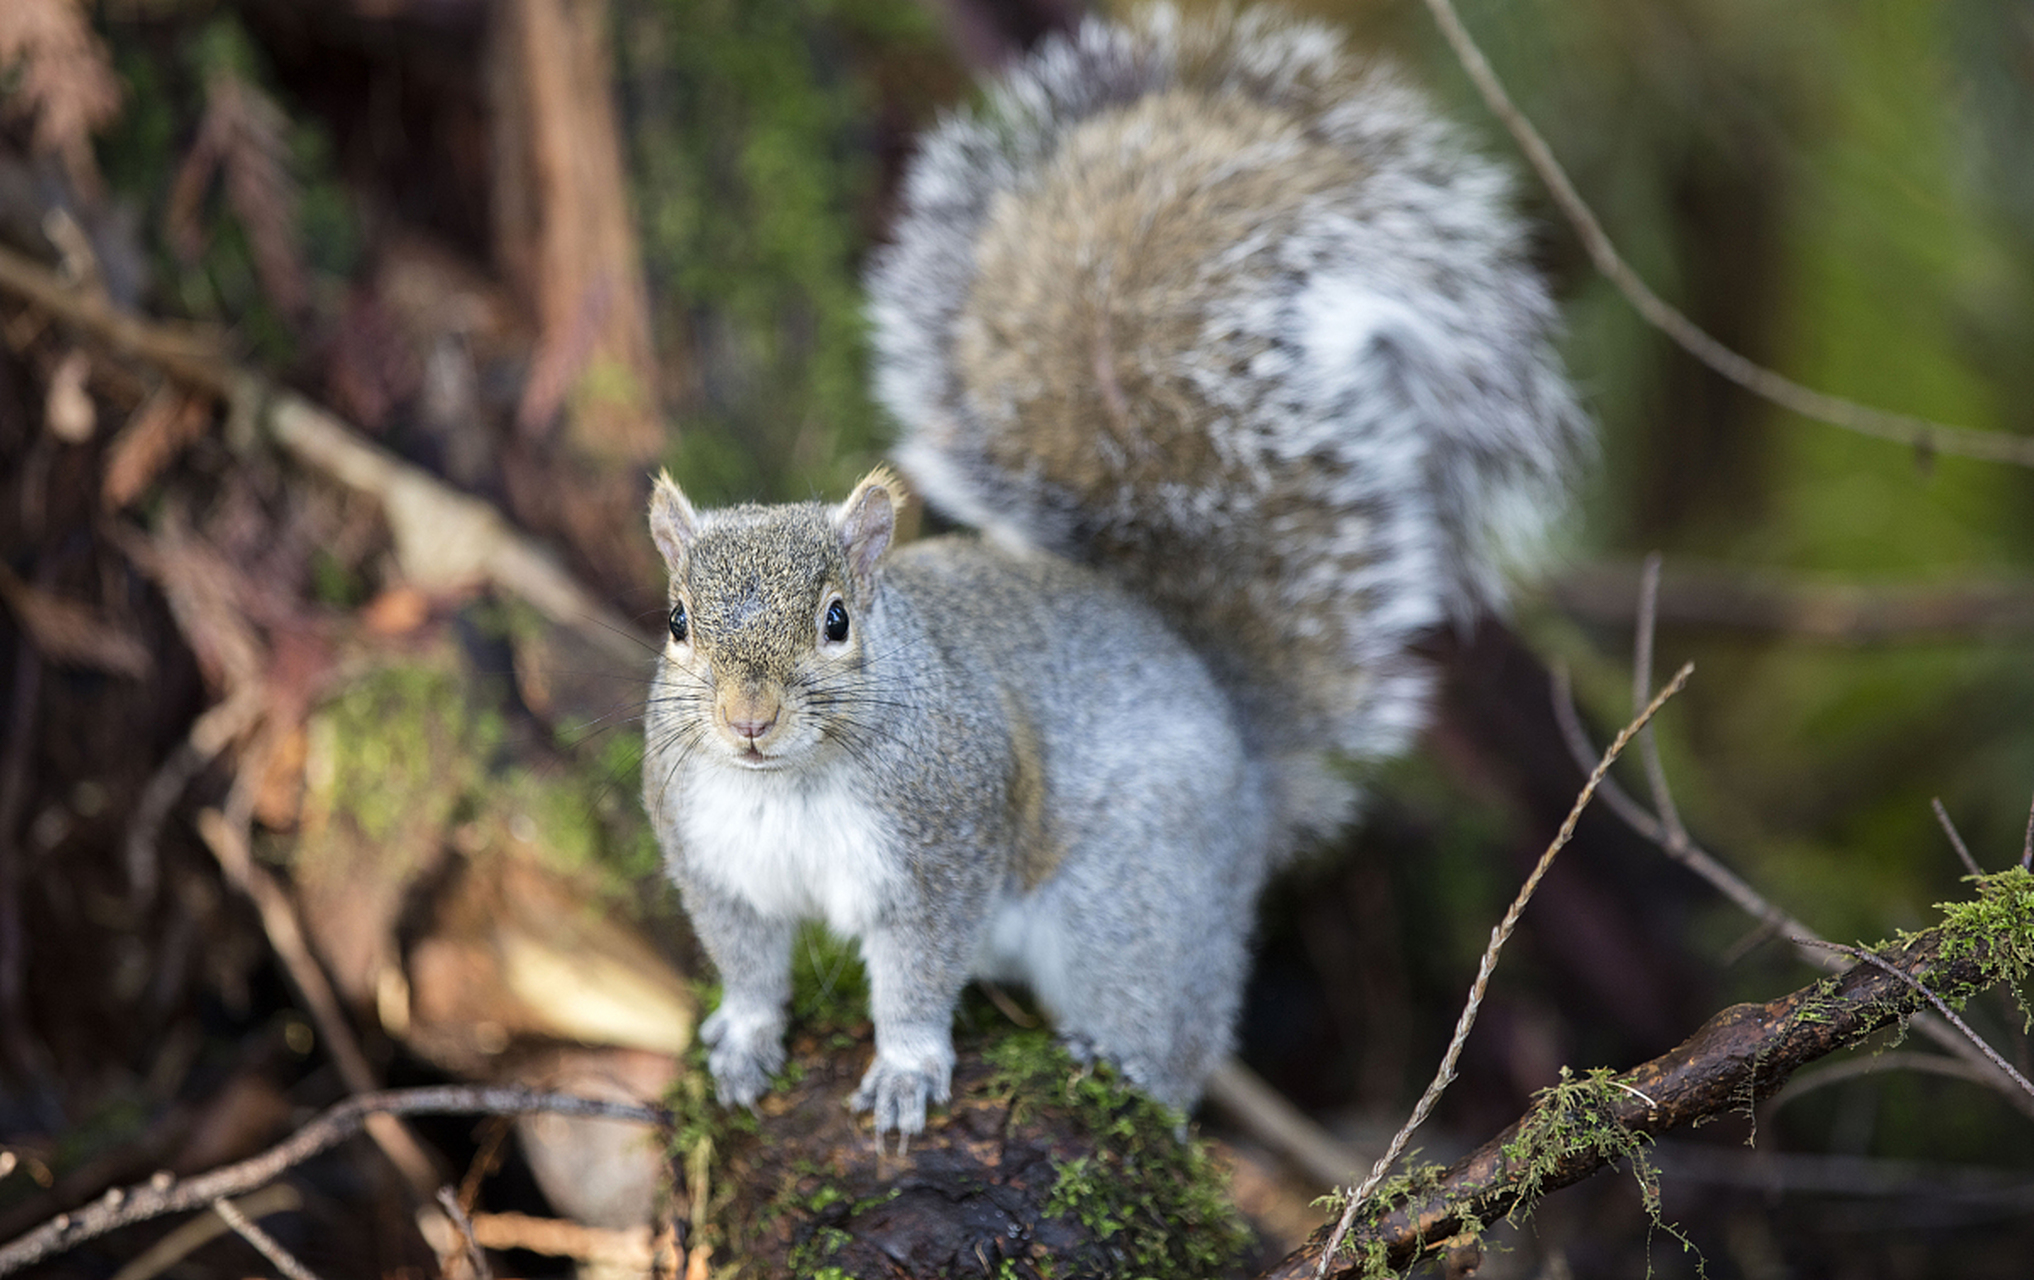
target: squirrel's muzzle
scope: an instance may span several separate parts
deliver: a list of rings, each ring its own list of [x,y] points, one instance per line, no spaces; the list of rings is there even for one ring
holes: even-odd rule
[[[781,700],[774,691],[767,688],[722,689],[716,701],[716,715],[738,748],[753,749],[762,743],[778,725],[782,711]]]

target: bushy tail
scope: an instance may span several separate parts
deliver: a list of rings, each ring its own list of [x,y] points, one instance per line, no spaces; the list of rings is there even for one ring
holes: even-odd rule
[[[995,535],[1090,563],[1152,601],[1204,654],[1233,695],[1256,748],[1277,763],[1290,827],[1322,830],[1345,818],[1353,793],[1325,764],[1325,751],[1372,759],[1399,752],[1422,724],[1429,677],[1409,649],[1425,632],[1501,601],[1501,561],[1563,505],[1564,480],[1585,444],[1585,425],[1550,348],[1555,309],[1529,264],[1503,172],[1467,152],[1420,98],[1387,72],[1355,65],[1330,30],[1262,10],[1192,22],[1159,5],[1122,27],[1090,21],[1073,40],[1051,40],[990,92],[984,109],[946,120],[926,139],[906,182],[906,212],[871,274],[881,394],[906,429],[897,457],[932,506]]]

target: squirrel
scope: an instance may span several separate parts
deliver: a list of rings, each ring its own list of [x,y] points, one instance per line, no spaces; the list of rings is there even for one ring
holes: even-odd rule
[[[882,1132],[917,1133],[950,1092],[952,1011],[971,976],[1025,983],[1076,1054],[1106,1058],[1157,1100],[1187,1110],[1233,1044],[1259,888],[1288,855],[1351,819],[1359,793],[1350,766],[1399,754],[1422,726],[1431,678],[1414,645],[1501,602],[1508,549],[1559,515],[1588,430],[1551,347],[1557,319],[1499,167],[1475,156],[1392,71],[1358,64],[1328,28],[1263,9],[1190,19],[1163,5],[1046,41],[988,92],[983,107],[943,119],[909,166],[895,237],[869,271],[879,395],[905,431],[895,459],[930,507],[974,529],[899,545],[900,479],[878,467],[841,502],[696,510],[667,474],[654,481],[648,524],[670,572],[670,632],[646,709],[645,802],[692,924],[724,983],[722,1004],[699,1028],[721,1102],[752,1106],[783,1061],[793,928],[811,917],[858,941],[869,973],[876,1053],[852,1101]]]

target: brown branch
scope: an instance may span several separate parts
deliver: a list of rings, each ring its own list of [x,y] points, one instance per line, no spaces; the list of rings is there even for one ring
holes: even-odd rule
[[[1896,969],[1886,960],[1864,949],[1843,944],[1823,942],[1815,945],[1824,946],[1882,970],[1904,981],[1932,1005],[1937,1013],[1959,1030],[1969,1043],[1977,1047],[1993,1065],[2030,1097],[2034,1097],[2034,1085],[2008,1062],[1967,1024],[1944,999],[1915,976]]]
[[[1640,835],[1652,842],[1673,860],[1692,871],[1761,923],[1753,939],[1785,935],[1805,963],[1837,972],[1843,963],[1826,950],[1817,950],[1822,941],[1813,929],[1770,902],[1716,857],[1697,844],[1684,832],[1670,833],[1657,818],[1606,778],[1601,793],[1608,807]],[[2013,1088],[2009,1078],[1993,1069],[1983,1052],[1930,1012],[1917,1013],[1911,1027],[1970,1064],[2022,1113],[2034,1118],[2034,1101]],[[1566,672],[1557,668],[1553,677],[1555,714],[1577,766],[1588,769],[1594,752],[1574,705]]]
[[[250,1159],[181,1181],[164,1174],[128,1189],[115,1189],[83,1209],[58,1216],[0,1248],[0,1277],[117,1229],[166,1214],[210,1207],[219,1198],[247,1193],[360,1131],[375,1115],[462,1114],[510,1115],[538,1112],[635,1121],[658,1126],[669,1124],[669,1113],[660,1108],[517,1088],[466,1086],[436,1086],[357,1095],[332,1107],[283,1142]]]
[[[654,1261],[653,1234],[648,1225],[627,1229],[601,1228],[561,1219],[535,1217],[520,1213],[476,1213],[469,1219],[474,1238],[485,1248],[500,1250],[517,1249],[634,1269],[638,1274],[649,1272]]]
[[[1796,1070],[1923,1008],[1928,999],[1909,983],[1918,979],[1938,990],[1966,995],[1995,981],[2008,960],[1990,940],[1957,935],[1955,947],[1940,927],[1879,950],[1876,963],[1865,963],[1764,1005],[1742,1004],[1724,1010],[1673,1051],[1609,1079],[1601,1093],[1603,1118],[1639,1140],[1748,1107],[1778,1091]],[[1488,1224],[1512,1211],[1524,1197],[1567,1186],[1598,1171],[1616,1158],[1616,1151],[1588,1141],[1563,1150],[1521,1150],[1520,1137],[1549,1103],[1544,1095],[1524,1117],[1426,1184],[1375,1211],[1348,1234],[1349,1247],[1328,1274],[1355,1275],[1367,1250],[1380,1246],[1393,1267],[1403,1267],[1464,1229],[1471,1219]],[[1275,1280],[1295,1280],[1315,1274],[1330,1232],[1325,1227],[1266,1275]]]

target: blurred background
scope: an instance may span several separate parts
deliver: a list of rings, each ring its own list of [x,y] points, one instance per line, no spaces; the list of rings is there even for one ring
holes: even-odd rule
[[[86,305],[142,322],[119,330],[0,280],[0,1116],[0,1240],[161,1168],[189,1174],[255,1152],[360,1083],[506,1079],[655,1097],[696,1018],[695,962],[636,804],[637,709],[664,590],[641,520],[649,473],[666,465],[698,502],[842,495],[892,433],[870,398],[859,266],[885,235],[914,133],[1028,44],[1080,18],[1072,0],[11,0],[0,6],[0,247]],[[1563,672],[1598,745],[1629,717],[1640,559],[1663,553],[1656,669],[1698,668],[1658,726],[1665,777],[1695,839],[1823,937],[1867,942],[1930,924],[1965,874],[1929,805],[1937,796],[1986,870],[2019,860],[2034,792],[2034,471],[1878,442],[1776,410],[1709,373],[1644,324],[1588,260],[1415,1],[1297,4],[1414,71],[1484,151],[1508,159],[1569,328],[1563,349],[1603,443],[1570,527],[1507,621],[1434,642],[1448,694],[1423,750],[1378,774],[1366,822],[1273,889],[1242,1039],[1247,1064],[1344,1143],[1374,1152],[1432,1074],[1488,934],[1582,781],[1556,723],[1549,672]],[[1658,291],[1735,350],[1821,390],[1967,427],[2034,437],[2034,6],[2018,0],[1463,0],[1462,16],[1631,263]],[[1819,1066],[1772,1104],[1658,1145],[1662,1230],[1623,1173],[1556,1195],[1486,1263],[1485,1276],[2025,1277],[2034,1249],[2034,1117],[1918,1039]],[[1449,1096],[1415,1145],[1441,1162],[1494,1134],[1565,1066],[1622,1068],[1665,1051],[1729,1002],[1772,999],[1813,979],[1791,947],[1599,808],[1527,913]],[[404,1189],[453,1181],[470,1214],[571,1213],[621,1237],[650,1215],[648,1188],[591,1181],[645,1156],[613,1131],[459,1121],[344,1149],[293,1173],[263,1221],[327,1278],[442,1272]],[[159,1248],[168,1220],[114,1235],[46,1264],[62,1276],[238,1276],[267,1265],[231,1236]],[[1211,1109],[1242,1202],[1277,1249],[1317,1224],[1320,1182]],[[538,540],[594,604],[576,611],[462,542],[467,494],[506,516],[474,538]],[[1966,1014],[2024,1072],[2031,1068],[2026,1006],[1993,992]],[[573,1264],[503,1235],[507,1274],[564,1274]],[[279,427],[293,404],[362,453]]]

